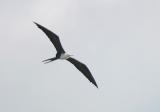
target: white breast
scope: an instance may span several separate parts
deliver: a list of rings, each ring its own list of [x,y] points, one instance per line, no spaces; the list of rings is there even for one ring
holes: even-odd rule
[[[64,54],[61,54],[60,59],[67,59],[71,56],[70,55],[66,53],[62,53]]]

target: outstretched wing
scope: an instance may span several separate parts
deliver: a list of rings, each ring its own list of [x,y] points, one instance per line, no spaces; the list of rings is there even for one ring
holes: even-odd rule
[[[65,53],[65,52],[60,42],[60,40],[58,36],[54,33],[41,25],[35,22],[34,22],[38,27],[39,28],[46,34],[55,47],[57,51],[57,53]]]
[[[73,64],[80,72],[84,74],[84,76],[98,88],[98,85],[97,85],[95,80],[91,73],[85,64],[82,63],[75,59],[70,57],[71,58],[66,59]]]

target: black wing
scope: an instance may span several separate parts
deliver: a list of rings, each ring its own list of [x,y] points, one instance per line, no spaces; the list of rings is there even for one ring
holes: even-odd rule
[[[57,51],[57,53],[61,53],[59,54],[64,53],[65,53],[65,52],[60,42],[60,40],[58,36],[54,33],[41,25],[35,22],[34,22],[38,27],[39,28],[46,34],[55,47]]]
[[[98,85],[97,85],[95,80],[91,73],[85,64],[82,63],[75,59],[70,57],[71,58],[66,59],[73,64],[79,71],[83,73],[86,78],[91,82],[98,88]]]

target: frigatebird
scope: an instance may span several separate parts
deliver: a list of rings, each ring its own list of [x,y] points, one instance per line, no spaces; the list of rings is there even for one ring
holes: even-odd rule
[[[57,52],[56,57],[50,58],[42,61],[42,62],[47,63],[51,62],[58,59],[67,60],[71,63],[82,73],[83,73],[86,78],[98,88],[98,86],[95,80],[87,66],[81,62],[71,57],[72,55],[67,54],[63,48],[60,41],[59,37],[54,33],[48,29],[41,25],[35,22],[34,22],[37,26],[39,28],[46,34],[52,43],[55,47]]]

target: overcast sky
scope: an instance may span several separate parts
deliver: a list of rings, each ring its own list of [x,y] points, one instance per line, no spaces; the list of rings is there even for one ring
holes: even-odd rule
[[[160,112],[160,0],[73,0],[1,0],[0,3],[0,84],[0,111],[3,112]],[[40,61],[52,57],[57,53],[55,49],[44,33],[35,26],[32,21],[35,21],[44,26],[50,29],[59,35],[64,48],[70,54],[74,55],[75,58],[87,64],[99,86],[98,90],[72,65],[66,61],[56,61],[49,64],[44,64]]]

